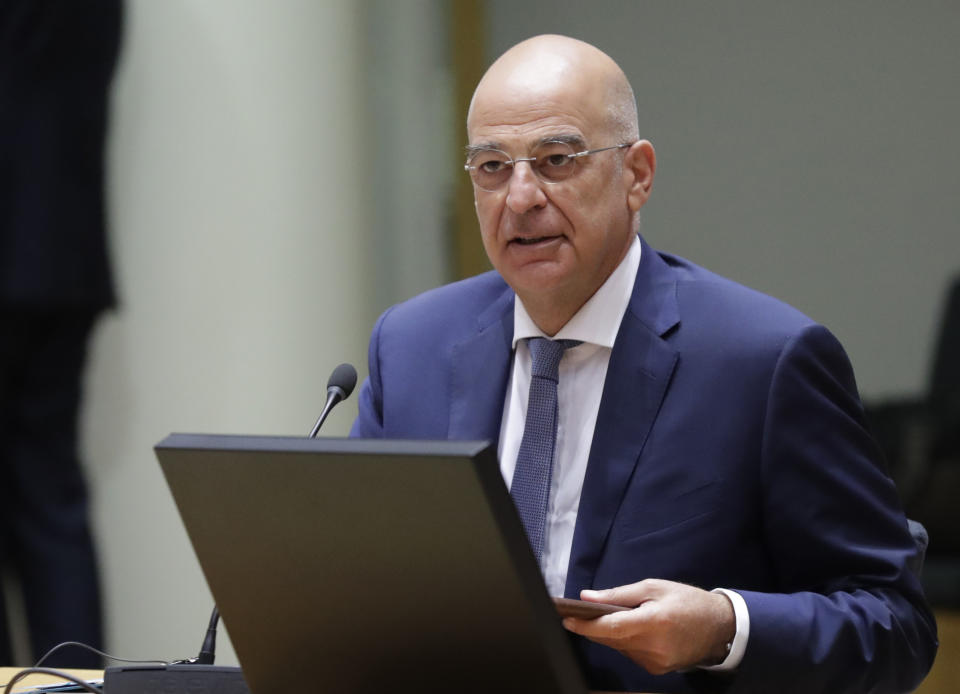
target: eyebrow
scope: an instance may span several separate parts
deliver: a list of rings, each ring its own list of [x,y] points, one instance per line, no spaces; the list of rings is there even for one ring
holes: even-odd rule
[[[553,142],[557,142],[571,145],[575,149],[586,149],[586,143],[580,135],[574,134],[554,134],[545,136],[536,141],[531,148],[532,149],[547,143]],[[495,150],[503,151],[503,143],[494,141],[479,143],[465,146],[465,153],[468,157],[477,153],[486,151]]]

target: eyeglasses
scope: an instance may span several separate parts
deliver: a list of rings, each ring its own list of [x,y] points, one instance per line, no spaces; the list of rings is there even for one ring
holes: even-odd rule
[[[593,154],[605,151],[630,147],[632,143],[627,143],[578,152],[574,152],[573,147],[565,142],[549,141],[536,146],[530,156],[511,159],[507,153],[496,149],[484,149],[471,153],[464,167],[477,187],[488,192],[496,192],[505,186],[511,177],[515,164],[528,161],[532,170],[541,181],[547,184],[555,184],[570,178],[575,171],[577,159]]]

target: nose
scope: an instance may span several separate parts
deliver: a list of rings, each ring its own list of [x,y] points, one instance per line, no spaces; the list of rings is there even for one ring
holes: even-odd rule
[[[528,211],[545,205],[547,199],[542,187],[542,183],[534,173],[529,161],[521,161],[514,165],[514,169],[508,183],[506,204],[515,214],[522,214]]]

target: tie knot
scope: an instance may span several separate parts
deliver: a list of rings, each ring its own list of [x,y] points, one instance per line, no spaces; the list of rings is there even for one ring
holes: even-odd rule
[[[532,377],[548,378],[554,381],[558,380],[558,371],[559,363],[565,350],[581,344],[578,340],[553,340],[546,338],[529,338],[528,345],[532,360]]]

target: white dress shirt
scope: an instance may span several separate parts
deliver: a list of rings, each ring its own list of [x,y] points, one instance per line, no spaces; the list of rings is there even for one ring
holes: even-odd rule
[[[626,256],[598,290],[552,339],[578,340],[584,343],[565,351],[559,366],[557,435],[546,519],[541,569],[549,594],[563,596],[578,509],[599,407],[613,345],[631,296],[641,257],[641,244],[636,236]],[[514,312],[514,358],[503,411],[498,452],[501,472],[508,486],[511,484],[524,428],[531,375],[531,357],[525,338],[546,337],[530,317],[518,296]],[[734,605],[738,633],[732,644],[727,659],[714,669],[734,669],[742,659],[749,631],[749,618],[745,603],[739,593],[723,590]]]

